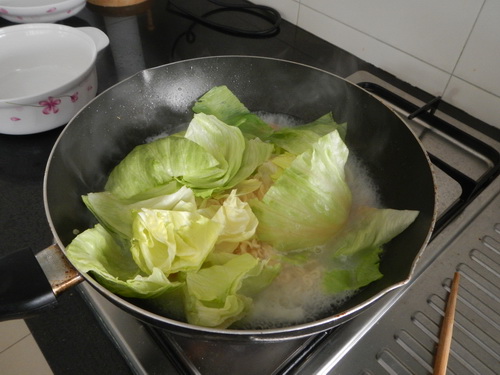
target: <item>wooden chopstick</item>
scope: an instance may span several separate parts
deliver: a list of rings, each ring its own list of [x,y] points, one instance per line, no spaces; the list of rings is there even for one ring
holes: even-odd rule
[[[440,334],[438,346],[436,355],[433,375],[445,375],[447,367],[449,354],[451,345],[454,321],[458,291],[460,276],[459,272],[455,272],[450,291]]]

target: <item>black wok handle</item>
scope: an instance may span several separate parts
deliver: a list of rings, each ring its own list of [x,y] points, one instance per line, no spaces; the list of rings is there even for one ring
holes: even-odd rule
[[[0,321],[23,318],[37,314],[56,305],[56,295],[73,285],[83,280],[82,276],[70,265],[57,245],[53,245],[39,252],[36,257],[29,247],[0,258]]]
[[[52,306],[56,303],[56,298],[48,281],[43,271],[30,248],[25,248],[0,259],[0,320],[23,318],[37,313],[44,308]]]

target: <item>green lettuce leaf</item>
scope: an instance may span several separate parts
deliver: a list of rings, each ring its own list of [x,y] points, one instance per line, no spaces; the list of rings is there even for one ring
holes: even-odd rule
[[[239,292],[247,279],[250,283],[245,287],[250,291],[256,291],[262,289],[270,283],[276,274],[276,268],[265,268],[263,263],[249,254],[238,255],[227,253],[211,254],[207,264],[197,272],[186,273],[186,282],[184,287],[185,295],[185,306],[186,316],[189,323],[208,327],[225,328],[243,317],[251,305],[252,299]],[[261,273],[263,277],[259,280]]]
[[[236,191],[234,189],[220,207],[211,219],[215,222],[221,224],[222,228],[216,243],[216,250],[232,251],[240,242],[248,240],[254,235],[258,224],[258,221],[248,203],[240,200],[236,195]]]
[[[171,282],[157,267],[148,275],[143,274],[132,258],[126,246],[118,241],[99,224],[79,234],[66,248],[66,256],[80,272],[92,274],[98,282],[112,292],[125,297],[150,298],[160,295],[166,291],[181,286],[179,282]]]
[[[197,209],[194,195],[192,190],[186,187],[182,187],[174,193],[137,201],[134,199],[119,199],[113,194],[109,192],[90,193],[82,198],[87,207],[107,230],[124,238],[132,238],[132,224],[135,211],[142,208],[168,210],[193,212]],[[134,198],[138,198],[137,194]]]
[[[267,139],[272,133],[273,129],[266,123],[256,115],[251,113],[229,89],[227,86],[216,86],[200,97],[192,108],[195,113],[203,113],[216,116],[219,119],[227,124],[238,127],[245,135],[250,138],[257,137],[263,140]]]
[[[264,141],[268,139],[273,132],[273,128],[270,126],[257,115],[252,113],[236,115],[228,119],[228,124],[238,127],[243,133],[246,138],[257,138]]]
[[[157,190],[163,190],[163,186],[175,186],[176,183],[192,188],[197,196],[206,197],[212,196],[213,192],[231,188],[251,175],[259,165],[268,159],[273,149],[273,145],[265,143],[257,139],[247,140],[238,128],[225,124],[214,116],[201,113],[194,116],[186,132],[184,137],[176,135],[161,138],[133,149],[112,171],[105,186],[105,190],[110,192],[120,199],[127,199],[146,196]]]
[[[336,130],[318,139],[311,149],[296,157],[290,165],[281,175],[267,192],[262,201],[252,200],[250,204],[259,221],[257,235],[259,239],[272,245],[279,251],[301,250],[322,245],[341,230],[348,217],[350,211],[352,198],[350,190],[345,180],[345,173],[344,169],[348,154],[347,148]]]
[[[220,168],[219,161],[202,147],[196,143],[188,139],[176,136],[161,138],[149,143],[137,146],[112,170],[104,189],[121,199],[126,199],[172,181],[176,178],[187,185],[196,184],[200,181],[212,181],[226,172]]]
[[[223,173],[214,176],[212,181],[202,180],[190,180],[191,183],[196,186],[202,185],[207,187],[218,186],[222,186],[234,176],[240,168],[242,161],[243,151],[245,148],[245,140],[240,130],[234,127],[229,126],[213,115],[197,114],[193,118],[184,137],[198,144],[218,161],[220,168]]]
[[[263,163],[270,158],[273,150],[273,145],[263,142],[258,139],[245,140],[245,148],[242,157],[242,162],[238,171],[229,182],[225,188],[231,188],[244,181]]]
[[[249,194],[256,191],[261,187],[262,183],[259,179],[253,178],[248,178],[235,185],[233,188],[237,191],[237,195],[244,195]],[[219,198],[221,194],[214,194],[214,198]]]
[[[334,130],[337,130],[342,140],[345,141],[346,134],[347,130],[347,123],[338,123],[334,120],[333,116],[334,115],[330,112],[307,124],[299,126],[299,128],[313,131],[319,135],[322,136],[327,134]]]
[[[133,224],[133,237],[131,241],[131,251],[133,259],[144,272],[150,273],[156,268],[160,269],[166,276],[182,271],[195,271],[199,269],[207,256],[213,248],[223,226],[196,212],[143,209],[135,212]]]
[[[198,192],[197,195],[207,197],[217,190],[227,189],[231,188],[251,175],[259,165],[269,158],[273,149],[273,145],[262,142],[258,139],[247,140],[243,136],[242,132],[237,128],[226,124],[214,116],[201,113],[194,116],[186,133],[185,137],[198,144],[218,161],[220,169],[225,172],[215,176],[211,179],[196,180],[190,177],[189,181],[183,179]],[[204,193],[202,189],[208,189]]]
[[[342,139],[345,139],[345,124],[340,125],[335,122],[331,113],[329,113],[310,123],[290,128],[283,128],[275,131],[268,139],[276,145],[288,152],[297,155],[306,151],[323,136],[335,130],[337,130]]]
[[[289,167],[296,156],[285,152],[285,153],[273,156],[258,167],[256,173],[249,179],[245,180],[237,185],[235,187],[240,195],[247,195],[246,200],[253,198],[261,198],[269,189],[279,177],[285,169]]]
[[[329,293],[338,293],[349,290],[356,290],[382,277],[379,269],[380,255],[382,251],[382,246],[405,230],[418,217],[418,211],[408,210],[380,209],[368,207],[360,207],[353,215],[348,226],[337,236],[334,242],[325,246],[333,256],[326,261],[328,271],[325,273],[324,282],[325,290]]]
[[[249,297],[253,297],[268,286],[281,271],[281,263],[275,261],[271,265],[271,259],[260,259],[254,258],[258,260],[258,264],[250,270],[247,273],[243,279],[239,292],[244,295]],[[207,258],[204,264],[204,267],[212,267],[216,265],[222,266],[226,265],[230,261],[242,255],[226,252],[212,252]],[[245,254],[246,258],[251,254]]]
[[[223,85],[214,87],[208,91],[198,99],[192,108],[194,113],[204,113],[208,115],[214,115],[222,121],[229,124],[229,120],[236,115],[242,115],[250,113],[250,112],[240,100],[229,90],[227,86]]]

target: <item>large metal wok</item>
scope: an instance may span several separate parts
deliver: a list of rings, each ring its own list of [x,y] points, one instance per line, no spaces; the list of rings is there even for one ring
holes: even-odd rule
[[[44,187],[44,197],[47,216],[57,245],[51,247],[50,256],[37,256],[46,274],[58,257],[52,254],[67,245],[80,232],[94,225],[96,221],[81,201],[81,195],[102,190],[110,170],[135,146],[144,142],[149,137],[164,133],[175,126],[188,122],[192,116],[191,107],[196,99],[216,85],[227,85],[250,110],[284,114],[309,121],[331,111],[338,122],[348,122],[348,128],[346,141],[351,153],[361,160],[378,187],[383,205],[391,208],[420,210],[420,214],[415,222],[402,234],[386,245],[380,267],[384,277],[366,287],[342,307],[317,321],[297,326],[259,331],[202,328],[158,315],[142,307],[140,302],[119,297],[107,291],[87,275],[76,274],[65,282],[70,284],[84,279],[115,304],[144,321],[177,333],[222,339],[280,340],[313,334],[336,326],[354,317],[387,292],[404,285],[410,279],[415,264],[429,239],[435,219],[435,190],[429,161],[419,142],[401,119],[391,110],[364,90],[330,73],[300,64],[275,59],[239,56],[227,56],[196,59],[174,63],[143,71],[105,91],[74,117],[61,134],[53,149],[47,165]],[[36,312],[46,303],[53,303],[55,298],[45,290],[46,281],[33,280],[24,290],[18,290],[9,294],[25,302],[23,308],[20,303],[8,304],[6,297],[1,296],[4,306],[11,306],[2,310],[2,315],[19,317],[24,306]],[[26,294],[26,290],[32,291],[37,288],[45,291],[45,297],[36,297],[34,303],[23,300],[34,299]],[[11,264],[3,269],[15,269],[15,262]]]

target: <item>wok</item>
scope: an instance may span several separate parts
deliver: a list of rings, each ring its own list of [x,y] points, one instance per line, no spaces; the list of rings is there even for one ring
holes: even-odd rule
[[[337,76],[309,66],[277,59],[241,56],[226,56],[194,59],[170,64],[143,71],[121,82],[99,95],[74,117],[60,135],[49,158],[44,181],[44,200],[47,217],[55,239],[54,245],[40,253],[38,260],[44,271],[36,263],[37,270],[25,272],[28,262],[33,263],[25,253],[22,261],[3,259],[0,266],[3,270],[0,316],[5,319],[39,311],[44,305],[54,303],[54,285],[62,285],[61,290],[84,279],[111,302],[143,321],[179,334],[231,340],[282,340],[318,333],[343,323],[357,315],[386,293],[407,283],[411,277],[415,264],[428,241],[435,221],[435,189],[429,161],[420,143],[402,120],[395,113],[366,91]],[[55,254],[64,249],[78,233],[94,225],[95,219],[82,202],[81,195],[103,190],[108,173],[133,148],[150,137],[167,132],[180,124],[187,124],[192,116],[191,108],[195,100],[216,85],[227,85],[250,110],[284,114],[309,122],[332,110],[337,122],[348,122],[346,142],[352,155],[361,160],[379,190],[382,205],[390,208],[419,210],[421,214],[408,229],[386,245],[380,265],[384,277],[366,287],[339,309],[333,310],[316,321],[295,326],[263,330],[240,330],[204,328],[173,320],[150,311],[138,301],[119,297],[104,289],[88,275],[75,272],[63,282],[51,280],[52,288],[48,291],[47,280],[39,281],[46,273],[49,279],[59,279],[49,269],[58,268],[66,259]],[[28,274],[35,280],[13,280],[20,275]],[[67,273],[67,267],[58,273]]]

